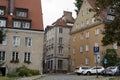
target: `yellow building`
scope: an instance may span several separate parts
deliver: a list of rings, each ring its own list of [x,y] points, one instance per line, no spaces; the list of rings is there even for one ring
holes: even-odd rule
[[[98,17],[102,20],[100,21],[95,21],[95,20],[94,16],[95,12],[89,12],[89,9],[96,7],[94,5],[94,0],[84,0],[78,15],[71,31],[70,40],[70,48],[71,64],[71,68],[72,72],[75,68],[75,67],[83,65],[90,66],[95,66],[96,64],[96,57],[97,59],[99,64],[97,65],[100,65],[100,62],[101,60],[104,55],[105,51],[106,48],[102,46],[101,39],[102,41],[103,34],[102,36],[102,32],[104,28],[104,26],[103,21],[105,17],[104,13],[100,14],[100,17]],[[94,51],[94,47],[99,47],[99,52],[97,52],[97,56]]]

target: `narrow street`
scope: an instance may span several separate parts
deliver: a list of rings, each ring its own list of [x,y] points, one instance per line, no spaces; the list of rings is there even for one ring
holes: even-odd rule
[[[36,80],[109,80],[110,77],[107,77],[99,76],[97,79],[96,76],[87,76],[79,75],[81,76],[76,75],[72,75],[64,74],[56,74],[52,75],[46,75],[46,76]]]

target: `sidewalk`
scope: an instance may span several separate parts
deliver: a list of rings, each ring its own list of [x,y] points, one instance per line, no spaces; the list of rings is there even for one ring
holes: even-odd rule
[[[19,78],[16,80],[33,80],[38,79],[45,76],[46,75],[36,75],[38,76],[34,76],[28,77]]]

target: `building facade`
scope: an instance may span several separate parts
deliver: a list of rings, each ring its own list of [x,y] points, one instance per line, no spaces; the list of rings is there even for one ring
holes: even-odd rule
[[[44,50],[45,48],[44,53],[44,67],[45,65],[44,69],[46,72],[50,71],[54,72],[52,71],[57,72],[66,72],[68,71],[70,67],[69,56],[69,37],[70,31],[73,25],[74,21],[73,16],[72,18],[72,13],[67,11],[64,11],[64,13],[62,17],[61,17],[50,26],[47,26],[45,30],[45,39]]]
[[[103,33],[105,25],[104,22],[106,21],[110,21],[114,20],[115,16],[114,9],[109,7],[105,10],[103,10],[97,18],[94,17],[95,13],[94,11],[90,12],[90,10],[95,8],[95,0],[84,0],[79,12],[79,13],[75,22],[72,28],[70,36],[70,49],[71,65],[71,71],[74,71],[76,67],[84,65],[85,66],[92,66],[101,65],[101,59],[102,61],[107,49],[116,49],[118,55],[120,55],[119,50],[120,50],[116,43],[114,44],[109,45],[107,46],[103,46],[102,41],[101,43],[103,36],[102,31]],[[100,20],[95,20],[98,19]]]
[[[5,35],[4,34],[3,40],[1,45],[0,43],[0,61],[2,61],[6,63],[2,66],[6,68],[6,72],[8,73],[11,72],[15,72],[17,71],[15,70],[24,65],[29,68],[31,69],[40,70],[38,71],[42,72],[42,66],[43,48],[43,44],[44,36],[43,23],[41,5],[41,1],[39,0],[29,0],[29,5],[27,0],[1,0],[0,3],[0,28]]]
[[[89,10],[95,7],[94,2],[94,0],[84,0],[78,15],[76,20],[71,31],[70,40],[70,48],[71,64],[71,71],[74,71],[77,66],[83,66],[81,65],[90,66],[95,66],[97,61],[98,65],[102,65],[100,63],[102,58],[103,58],[106,48],[107,47],[103,47],[101,41],[103,36],[102,33],[103,29],[104,31],[104,27],[103,20],[104,20],[106,15],[105,16],[102,12],[98,18],[101,20],[99,21],[94,19],[96,18],[94,18],[95,12],[90,12]],[[99,48],[98,52],[95,52],[94,50],[96,47]]]

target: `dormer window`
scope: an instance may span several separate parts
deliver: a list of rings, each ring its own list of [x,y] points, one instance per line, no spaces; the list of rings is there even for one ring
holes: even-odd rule
[[[0,6],[0,15],[3,15],[1,16],[5,15],[5,7],[4,6]]]
[[[7,23],[6,25],[7,22],[7,19],[5,18],[0,18],[0,27],[6,27]]]
[[[17,28],[30,29],[31,25],[31,20],[25,20],[17,19],[13,19],[13,27],[16,28]]]
[[[28,17],[28,9],[16,8],[16,15],[17,17],[26,18]]]

